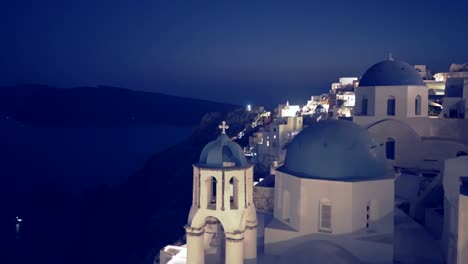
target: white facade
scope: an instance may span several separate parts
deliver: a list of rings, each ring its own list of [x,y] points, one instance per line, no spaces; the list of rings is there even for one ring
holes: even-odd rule
[[[426,86],[372,86],[370,87],[358,87],[356,90],[356,101],[355,112],[358,120],[362,120],[369,116],[387,116],[391,118],[395,117],[399,118],[406,117],[423,117],[428,115],[428,91]],[[394,100],[395,104],[395,111],[390,113],[388,107],[389,100]]]
[[[458,230],[458,241],[457,252],[458,250],[457,259],[457,264],[463,264],[468,263],[468,225],[467,227],[468,219],[468,179],[465,178],[464,186],[462,188],[466,191],[460,195],[459,199]]]
[[[440,116],[446,118],[463,118],[468,119],[468,77],[464,78],[451,78],[447,79],[446,83],[445,92],[445,97],[443,103],[443,109]]]
[[[280,117],[293,117],[297,116],[301,109],[299,105],[290,105],[288,101],[285,105],[279,105],[278,109],[277,109],[279,118]]]
[[[343,77],[339,78],[339,83],[332,83],[331,87],[332,91],[349,87],[351,90],[357,85],[358,79],[357,77]]]
[[[253,200],[253,166],[248,164],[239,145],[231,141],[225,134],[226,125],[224,121],[220,127],[224,133],[216,140],[207,144],[201,153],[199,163],[193,166],[193,187],[192,204],[188,219],[188,223],[185,227],[187,240],[187,263],[201,264],[208,263],[221,263],[232,264],[257,263],[257,223],[256,212]]]
[[[301,131],[289,145],[284,165],[277,170],[275,177],[273,219],[260,221],[264,228],[264,246],[264,256],[285,256],[299,248],[332,247],[339,248],[340,254],[346,255],[349,263],[360,262],[383,263],[393,263],[393,240],[394,180],[393,176],[386,177],[385,160],[381,148],[374,144],[367,131],[349,121],[337,120],[328,120],[313,124]],[[376,243],[375,239],[381,241]]]
[[[444,252],[447,264],[464,263],[468,263],[468,262],[457,262],[458,259],[467,258],[468,256],[468,229],[465,227],[468,222],[468,204],[466,201],[467,196],[462,195],[460,192],[460,177],[468,176],[468,156],[462,156],[446,160],[445,165],[443,182],[444,194],[444,224],[442,236],[442,248]],[[464,251],[466,255],[462,255]]]
[[[365,239],[377,236],[381,236],[391,240],[393,235],[393,210],[394,206],[393,195],[394,182],[393,178],[362,181],[336,181],[300,178],[281,172],[277,172],[275,190],[274,220],[265,227],[265,254],[280,254],[287,251],[296,246],[316,240],[327,240],[339,246],[344,248],[363,262],[382,263],[391,263],[393,258],[393,243],[373,243]],[[324,207],[329,207],[330,212],[324,212]]]
[[[317,111],[316,111],[318,107],[323,108],[323,112],[328,112],[329,107],[328,100],[328,94],[322,94],[324,95],[316,96],[311,96],[311,99],[307,101],[306,105],[302,107],[302,110],[301,115],[312,115],[317,113]]]
[[[425,80],[427,79],[431,79],[432,77],[430,71],[429,72],[426,65],[414,65],[414,67],[419,74],[421,78]]]
[[[468,152],[468,120],[457,118],[428,117],[428,91],[417,72],[412,69],[406,63],[400,62],[388,61],[379,63],[371,67],[363,76],[365,86],[361,86],[356,89],[356,115],[353,119],[354,122],[364,127],[373,134],[379,144],[385,146],[387,161],[397,171],[411,171],[419,175],[427,174],[434,175],[431,182],[422,189],[418,187],[413,192],[419,194],[414,200],[410,200],[410,209],[411,215],[420,221],[424,221],[426,209],[423,201],[431,195],[431,191],[440,185],[445,160],[456,156],[460,151]],[[452,102],[450,98],[445,97],[444,103]]]
[[[353,119],[354,122],[367,128],[375,137],[380,144],[384,144],[387,149],[387,157],[392,166],[401,168],[416,169],[438,172],[442,170],[444,160],[455,156],[458,151],[468,151],[466,136],[468,132],[468,121],[460,119],[428,118],[428,98],[427,87],[423,85],[384,85],[382,86],[375,86],[357,87],[356,92],[356,114]]]
[[[273,162],[280,164],[284,161],[286,150],[286,145],[303,129],[303,120],[302,116],[295,117],[278,118],[276,119],[262,131],[261,131],[253,135],[253,140],[256,144],[257,151],[256,160],[258,163],[266,168],[269,168]]]

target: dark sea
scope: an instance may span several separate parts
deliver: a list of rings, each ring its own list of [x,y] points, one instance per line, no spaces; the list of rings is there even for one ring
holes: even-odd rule
[[[103,184],[114,184],[122,182],[128,177],[143,167],[149,157],[187,138],[192,131],[192,127],[181,127],[162,125],[126,125],[97,127],[93,126],[79,127],[24,124],[3,118],[0,122],[0,183],[11,192],[26,192],[39,184],[50,184],[69,193],[79,192],[87,188]]]

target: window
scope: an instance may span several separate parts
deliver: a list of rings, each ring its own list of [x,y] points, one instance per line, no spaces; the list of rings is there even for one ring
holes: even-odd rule
[[[387,115],[390,116],[395,116],[396,108],[396,104],[395,97],[391,96],[387,101]]]
[[[270,144],[269,145],[269,140],[267,140],[266,145],[268,148]]]
[[[417,95],[415,99],[415,115],[421,115],[421,96],[419,95]]]
[[[386,142],[386,158],[392,160],[396,159],[395,158],[395,140],[392,138],[388,138]]]
[[[364,115],[368,115],[368,100],[365,96],[362,100],[362,109],[361,114]]]
[[[328,233],[332,233],[332,206],[330,201],[325,199],[320,201],[319,210],[320,210],[319,217],[319,226],[318,231],[321,232]]]
[[[276,142],[272,142],[273,149],[274,147],[275,149],[277,145]]]

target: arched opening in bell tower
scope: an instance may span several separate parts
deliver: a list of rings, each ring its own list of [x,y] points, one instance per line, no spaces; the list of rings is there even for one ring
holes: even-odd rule
[[[224,234],[225,230],[221,222],[215,217],[210,216],[205,219],[204,246],[204,250],[203,254],[205,255],[205,263],[224,263],[225,259],[226,251],[226,239]]]
[[[229,182],[230,200],[230,208],[233,209],[238,209],[239,207],[239,182],[236,177],[231,177],[230,181]]]
[[[217,207],[217,193],[218,183],[215,176],[211,176],[209,180],[208,187],[209,187],[208,198],[208,208],[211,209],[215,210]]]

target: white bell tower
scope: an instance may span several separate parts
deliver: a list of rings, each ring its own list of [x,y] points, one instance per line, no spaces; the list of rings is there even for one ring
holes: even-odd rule
[[[229,139],[225,132],[229,128],[224,120],[219,127],[223,132],[216,140],[207,144],[201,153],[199,163],[193,165],[193,197],[187,225],[185,226],[187,239],[187,263],[193,264],[216,263],[223,263],[223,256],[226,264],[256,263],[257,251],[257,225],[256,212],[253,202],[253,166],[246,161],[242,148],[237,144]]]

